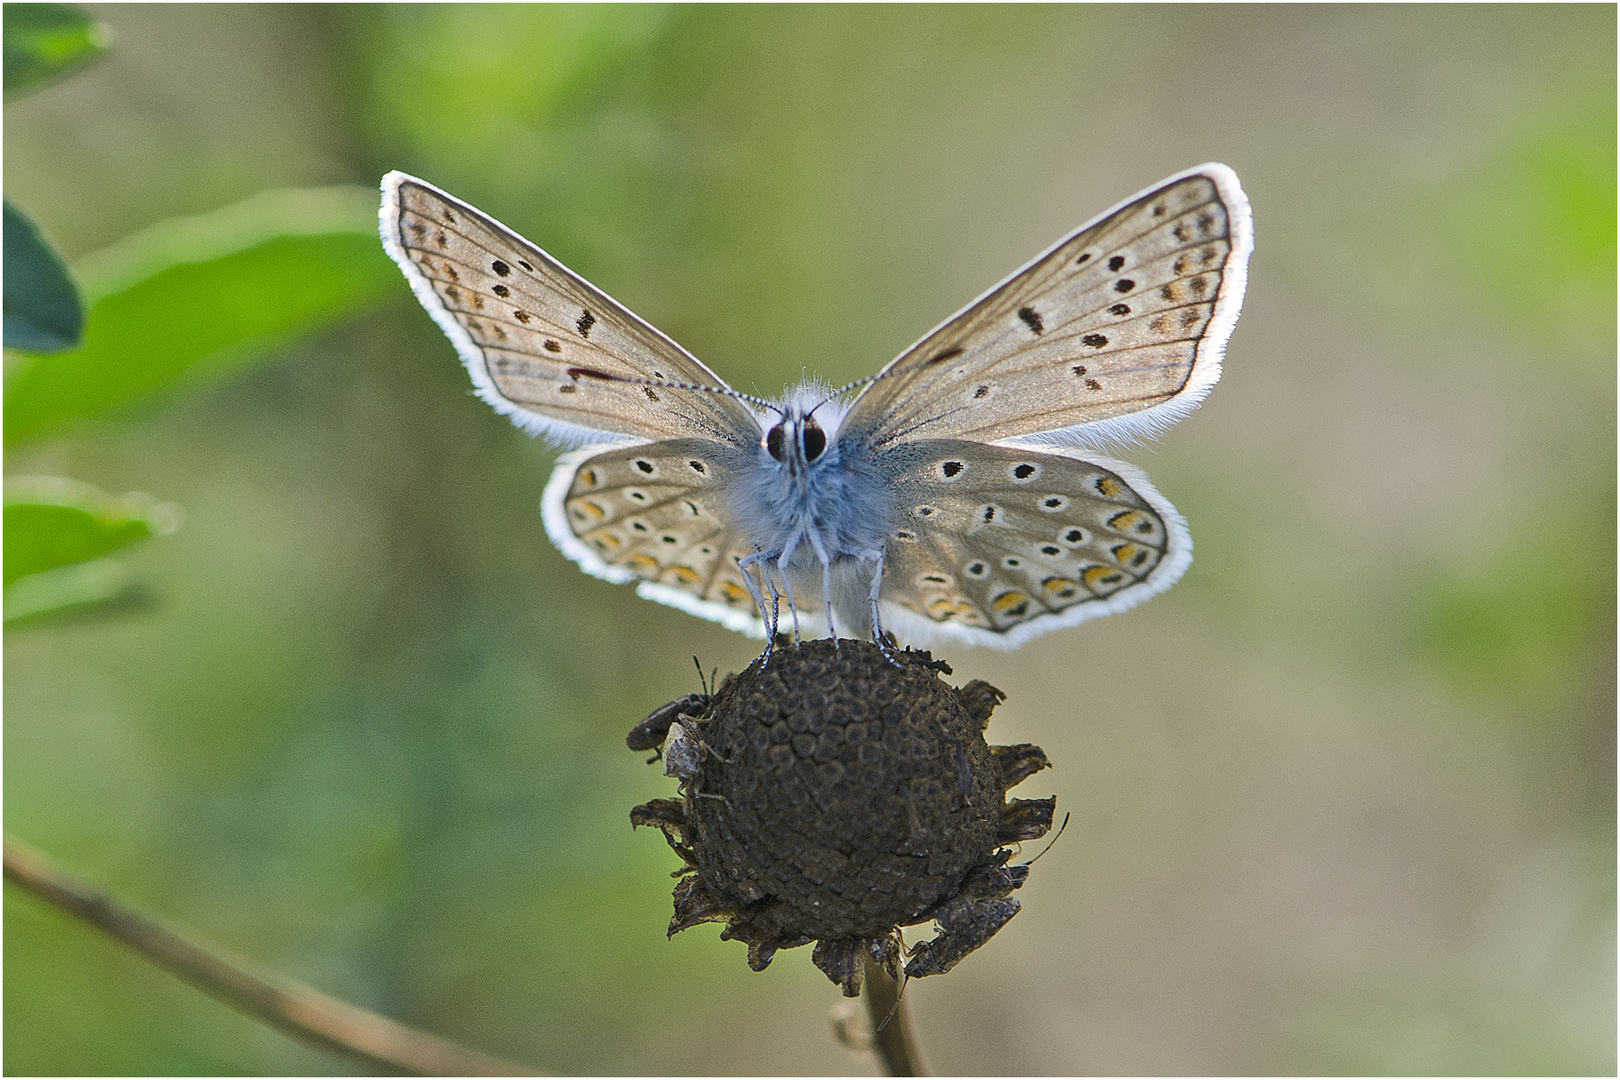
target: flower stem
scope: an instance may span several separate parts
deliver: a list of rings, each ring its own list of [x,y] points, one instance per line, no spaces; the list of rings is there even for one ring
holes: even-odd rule
[[[329,996],[279,975],[260,973],[119,904],[102,891],[67,875],[45,856],[6,835],[4,842],[4,878],[34,895],[88,923],[237,1010],[321,1048],[348,1056],[380,1070],[426,1075],[503,1076],[538,1075],[534,1071],[411,1028]]]
[[[882,966],[866,958],[864,975],[864,994],[873,1030],[873,1048],[880,1057],[888,1076],[928,1076],[913,1032],[906,1004],[900,997],[898,984]]]

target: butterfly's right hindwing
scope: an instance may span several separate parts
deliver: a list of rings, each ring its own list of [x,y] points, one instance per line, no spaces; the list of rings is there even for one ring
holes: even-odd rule
[[[888,607],[908,612],[889,621],[909,627],[917,638],[952,637],[1008,649],[1049,630],[1125,609],[1167,588],[1183,574],[1192,557],[1190,540],[1181,517],[1139,472],[1122,463],[953,440],[908,443],[897,525],[888,545],[882,597]]]
[[[560,549],[590,574],[618,583],[639,581],[638,593],[756,636],[764,636],[759,611],[738,560],[754,551],[728,513],[723,493],[735,470],[735,454],[728,445],[700,439],[678,439],[621,447],[588,447],[562,456],[542,500],[547,532]]]
[[[418,179],[394,171],[384,178],[380,225],[385,247],[405,274],[420,302],[455,344],[481,398],[529,430],[563,444],[695,436],[733,443],[758,439],[757,422],[744,404],[726,394],[614,381],[610,377],[725,387],[717,375],[665,336],[534,245],[481,212]]]

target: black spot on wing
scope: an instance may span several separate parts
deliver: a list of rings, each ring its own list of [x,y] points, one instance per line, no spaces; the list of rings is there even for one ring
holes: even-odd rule
[[[1109,340],[1105,335],[1098,333],[1086,334],[1081,338],[1082,344],[1095,349],[1099,349],[1107,345]]]
[[[588,338],[590,330],[597,320],[595,316],[588,310],[582,309],[582,313],[576,321],[575,325],[577,330],[581,337]]]
[[[1108,265],[1110,271],[1116,272],[1123,268],[1126,261],[1124,256],[1116,255],[1110,258]]]
[[[1043,319],[1040,314],[1031,307],[1025,306],[1018,309],[1017,315],[1029,328],[1032,332],[1038,335],[1042,333],[1044,329]]]
[[[492,261],[491,268],[497,275],[504,278],[509,275],[511,271],[509,266],[501,260],[497,259]]]

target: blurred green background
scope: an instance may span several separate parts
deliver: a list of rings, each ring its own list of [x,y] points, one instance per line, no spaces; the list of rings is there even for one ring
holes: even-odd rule
[[[958,682],[981,677],[1008,691],[991,741],[1040,743],[1055,763],[1018,792],[1056,797],[1073,822],[1022,891],[1023,914],[953,972],[906,990],[931,1064],[960,1073],[1613,1073],[1615,1069],[1615,9],[1611,7],[282,7],[92,6],[115,38],[96,64],[5,106],[5,192],[61,250],[93,304],[84,351],[7,360],[7,479],[56,475],[178,506],[184,525],[128,551],[119,603],[8,625],[5,642],[5,826],[130,903],[333,994],[486,1050],[564,1073],[865,1073],[875,1065],[829,1035],[837,992],[798,949],[756,975],[711,926],[664,940],[675,859],[656,833],[630,831],[629,806],[674,790],[622,737],[649,709],[697,687],[691,659],[735,671],[755,654],[753,642],[583,575],[546,542],[537,503],[554,455],[474,399],[455,355],[373,240],[376,181],[392,167],[417,173],[516,227],[691,349],[738,387],[773,395],[808,369],[839,383],[867,373],[1068,229],[1170,172],[1211,159],[1234,166],[1253,201],[1258,245],[1225,376],[1203,408],[1134,459],[1190,519],[1199,558],[1178,588],[1136,611],[1045,637],[1008,656],[948,647]],[[259,1027],[10,887],[5,894],[5,1068],[8,1073],[322,1073],[354,1067]]]

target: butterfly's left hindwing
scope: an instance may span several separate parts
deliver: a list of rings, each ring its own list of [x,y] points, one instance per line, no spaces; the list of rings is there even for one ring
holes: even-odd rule
[[[678,438],[626,447],[588,447],[562,456],[544,495],[543,508],[547,532],[562,551],[591,574],[616,583],[639,581],[639,594],[756,636],[763,636],[763,622],[738,560],[754,551],[732,519],[722,494],[735,474],[739,456],[730,446],[707,440]]]
[[[1174,584],[1191,561],[1191,541],[1181,517],[1138,471],[1118,462],[954,440],[928,440],[904,445],[897,525],[889,542],[882,595],[888,623],[910,630],[915,639],[951,637],[1006,649],[1053,629],[1128,608]]]

